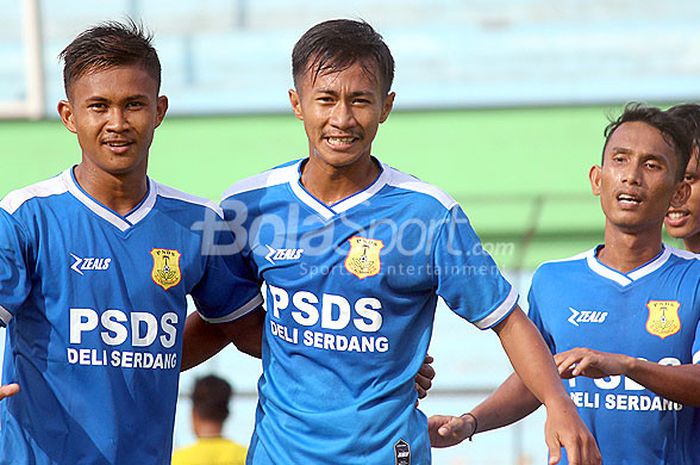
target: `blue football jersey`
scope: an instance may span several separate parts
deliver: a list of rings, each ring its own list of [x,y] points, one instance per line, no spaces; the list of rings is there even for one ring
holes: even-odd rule
[[[665,246],[658,256],[643,266],[623,275],[597,260],[597,248],[569,259],[544,263],[535,273],[529,295],[529,316],[540,330],[553,353],[560,353],[576,347],[585,347],[606,352],[624,354],[664,365],[700,363],[700,262],[695,255]],[[563,381],[580,414],[597,441],[605,464],[628,465],[690,465],[700,463],[700,410],[665,399],[623,375],[599,379],[580,377]]]
[[[69,464],[170,464],[173,426],[178,389],[182,334],[186,313],[186,295],[191,293],[202,316],[211,321],[232,321],[258,306],[263,301],[258,288],[245,278],[247,267],[234,256],[223,257],[206,253],[212,246],[204,242],[204,224],[221,213],[219,207],[150,180],[148,194],[129,215],[120,216],[92,199],[76,182],[71,169],[56,177],[9,194],[0,204],[0,320],[7,328],[2,383],[19,382],[22,392],[0,403],[0,464],[64,465]]]
[[[364,190],[328,207],[312,196],[300,182],[301,160],[236,183],[223,197],[224,214],[236,237],[236,248],[250,264],[260,283],[265,283],[267,312],[263,344],[263,374],[259,382],[259,400],[255,430],[247,461],[253,464],[429,464],[430,452],[426,416],[415,407],[414,379],[428,348],[438,295],[453,311],[484,330],[498,324],[516,306],[517,294],[482,248],[463,211],[451,197],[436,188],[383,164],[378,178]]]

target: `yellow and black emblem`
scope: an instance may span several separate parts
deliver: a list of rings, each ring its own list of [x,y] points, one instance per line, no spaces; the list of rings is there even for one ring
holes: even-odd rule
[[[351,273],[361,279],[377,275],[380,271],[381,267],[380,252],[384,245],[381,240],[370,239],[356,236],[349,239],[351,248],[345,261],[345,268]]]
[[[646,328],[649,333],[657,336],[663,339],[679,332],[681,328],[681,322],[678,313],[680,306],[680,302],[676,301],[656,301],[652,300],[647,303],[647,307],[649,311],[649,315],[646,324]]]
[[[149,253],[152,255],[154,262],[151,275],[154,282],[166,290],[180,283],[181,279],[180,260],[181,255],[177,250],[165,249],[154,249]]]

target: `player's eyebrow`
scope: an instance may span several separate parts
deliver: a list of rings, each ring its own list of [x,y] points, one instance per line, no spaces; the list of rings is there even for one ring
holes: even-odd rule
[[[666,161],[666,157],[660,154],[652,153],[641,153],[641,157],[645,159],[654,159],[662,161]],[[636,152],[630,148],[624,147],[613,147],[611,152],[618,154],[633,154]]]
[[[363,96],[368,97],[374,95],[374,92],[367,90],[359,90],[361,91],[356,91],[349,94],[350,97],[358,97]],[[321,88],[321,89],[316,90],[317,93],[330,95],[335,96],[340,96],[338,92],[332,89]]]

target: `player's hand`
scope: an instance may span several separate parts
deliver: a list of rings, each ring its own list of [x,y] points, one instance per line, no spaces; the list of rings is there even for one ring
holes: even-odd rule
[[[430,364],[435,360],[429,354],[424,358],[424,362],[415,378],[415,387],[418,393],[419,399],[425,398],[432,385],[432,381],[434,378],[436,373]]]
[[[545,425],[545,439],[549,452],[549,465],[558,464],[561,458],[561,447],[566,450],[569,465],[599,465],[603,462],[595,440],[579,416],[573,403],[568,398],[564,398],[560,401],[547,407],[547,419]]]
[[[472,417],[468,415],[464,415],[459,417],[451,416],[435,415],[428,418],[428,425],[430,442],[432,447],[438,448],[442,448],[456,445],[473,435],[476,425]]]
[[[0,400],[4,399],[4,398],[12,396],[16,394],[20,391],[20,388],[18,384],[14,383],[12,384],[4,385],[0,386]]]
[[[556,354],[554,358],[561,377],[567,379],[579,376],[583,376],[591,378],[601,378],[614,375],[624,374],[627,368],[630,357],[626,355],[602,352],[586,348],[575,348],[568,351]]]

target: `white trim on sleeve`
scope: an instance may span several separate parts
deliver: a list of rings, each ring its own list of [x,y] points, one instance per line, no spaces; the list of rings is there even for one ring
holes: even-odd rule
[[[692,363],[695,364],[700,364],[700,350],[693,355]]]
[[[0,307],[0,321],[5,327],[10,322],[13,317],[13,316],[8,310],[1,306]]]
[[[263,298],[261,294],[257,294],[256,296],[247,303],[230,313],[224,316],[215,318],[208,318],[200,313],[201,316],[204,321],[215,324],[220,323],[224,323],[231,322],[240,318],[244,316],[259,307],[263,302]]]
[[[474,323],[479,329],[487,329],[489,328],[503,318],[506,314],[510,312],[517,302],[518,294],[514,287],[511,284],[511,289],[508,295],[500,305],[486,317]]]

